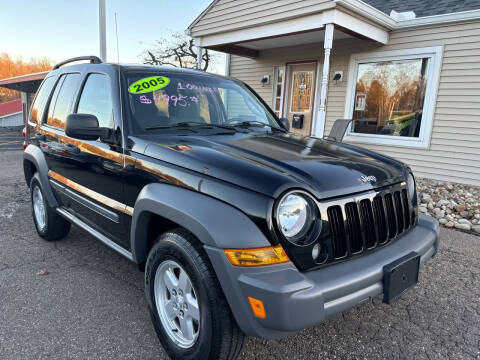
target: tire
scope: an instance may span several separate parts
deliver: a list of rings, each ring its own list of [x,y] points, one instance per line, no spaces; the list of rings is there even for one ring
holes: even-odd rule
[[[159,237],[157,242],[150,251],[145,268],[145,285],[147,300],[153,324],[163,348],[172,359],[181,360],[205,360],[210,359],[231,360],[236,359],[242,348],[245,336],[238,326],[232,315],[217,278],[204,250],[198,240],[190,233],[182,229],[178,229],[164,233]],[[196,334],[196,339],[191,344],[191,337],[187,336],[183,337],[182,326],[191,318],[190,328],[192,333]],[[163,280],[166,274],[174,275],[179,284],[176,288],[172,282]],[[191,286],[185,286],[184,296],[180,296],[182,285],[187,283],[182,274],[187,275]],[[189,305],[182,317],[185,321],[181,322],[179,311],[185,304]],[[189,306],[196,302],[199,312],[195,313],[195,306]],[[168,289],[167,282],[174,288],[171,293]],[[163,304],[167,302],[173,302],[173,307]],[[199,321],[194,320],[198,313]],[[176,326],[178,331],[172,331]],[[167,320],[176,317],[174,320]]]
[[[55,212],[55,209],[49,206],[45,199],[44,191],[40,182],[38,173],[35,173],[32,178],[30,184],[30,191],[32,207],[32,214],[36,229],[39,236],[48,241],[53,241],[61,239],[68,235],[71,224]]]

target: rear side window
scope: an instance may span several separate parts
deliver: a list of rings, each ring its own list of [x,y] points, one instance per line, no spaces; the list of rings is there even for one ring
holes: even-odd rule
[[[52,76],[45,79],[40,88],[32,105],[30,116],[30,121],[37,123],[40,123],[43,116],[44,110],[50,94],[52,90],[55,83],[55,78],[56,77]]]
[[[71,112],[72,105],[74,100],[74,96],[78,87],[80,78],[80,74],[66,74],[62,76],[58,82],[50,103],[48,114],[47,122],[49,125],[64,129],[66,118]]]
[[[82,91],[77,110],[78,113],[94,115],[97,117],[100,127],[113,128],[113,110],[110,80],[108,76],[101,74],[94,74],[89,75]]]

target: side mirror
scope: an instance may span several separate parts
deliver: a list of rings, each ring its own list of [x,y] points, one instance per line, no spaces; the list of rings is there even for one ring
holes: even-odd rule
[[[285,129],[285,130],[290,131],[290,123],[288,119],[286,118],[280,118],[280,120],[282,124]]]
[[[67,136],[78,139],[85,140],[89,140],[106,139],[110,137],[110,128],[103,128],[99,127],[98,120],[96,116],[89,114],[69,114],[66,120],[65,131]]]

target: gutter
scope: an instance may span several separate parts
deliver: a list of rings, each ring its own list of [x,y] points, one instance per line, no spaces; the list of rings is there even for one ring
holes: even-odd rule
[[[433,25],[438,24],[442,24],[480,19],[480,10],[469,10],[471,11],[466,11],[454,13],[422,17],[410,20],[399,22],[397,28],[406,28],[411,27]]]
[[[387,15],[381,11],[366,3],[362,1],[358,0],[333,0],[334,3],[366,18],[390,30],[396,29],[398,22]]]

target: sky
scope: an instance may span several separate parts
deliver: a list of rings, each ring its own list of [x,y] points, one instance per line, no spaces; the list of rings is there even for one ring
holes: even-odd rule
[[[58,62],[75,56],[99,54],[98,18],[98,0],[0,0],[0,53],[6,52],[15,58],[20,57],[24,59],[47,57],[53,62]],[[106,0],[107,54],[107,61],[117,62],[117,50],[115,34],[115,13],[117,14],[120,63],[139,63],[142,59],[140,55],[144,50],[152,48],[158,38],[167,36],[173,32],[183,32],[209,4],[212,0]],[[223,71],[220,63],[217,67],[218,72]]]

